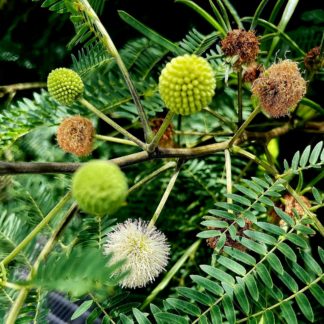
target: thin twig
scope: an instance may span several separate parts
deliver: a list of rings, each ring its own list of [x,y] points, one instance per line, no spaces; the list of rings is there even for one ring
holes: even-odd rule
[[[17,91],[34,89],[43,88],[45,88],[47,84],[45,83],[47,82],[31,82],[27,83],[19,83],[15,84],[7,85],[0,86],[0,98],[6,95],[7,94],[14,93]]]

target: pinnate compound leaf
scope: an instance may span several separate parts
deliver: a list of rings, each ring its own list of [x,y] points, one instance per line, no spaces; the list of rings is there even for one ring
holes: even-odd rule
[[[256,271],[259,276],[259,277],[264,283],[267,287],[273,287],[273,284],[271,276],[268,270],[264,264],[260,263],[256,266]]]
[[[228,269],[239,275],[244,276],[246,273],[246,271],[244,267],[237,262],[229,258],[222,256],[218,258],[217,261],[219,263]]]
[[[240,306],[245,314],[248,314],[250,310],[250,307],[248,299],[245,292],[244,286],[241,283],[240,285],[236,285],[234,289],[234,294]]]
[[[174,308],[178,310],[183,311],[188,314],[195,316],[199,316],[201,313],[199,307],[194,304],[191,303],[180,299],[172,298],[168,298],[166,301]]]
[[[196,275],[191,275],[190,278],[196,283],[207,290],[216,295],[222,295],[223,293],[223,288],[218,284],[216,282],[204,277]]]
[[[295,253],[290,246],[283,242],[278,245],[278,250],[283,254],[289,259],[294,262],[298,261],[297,260],[297,257]]]
[[[200,268],[206,273],[218,280],[222,282],[225,282],[231,285],[232,285],[235,283],[235,279],[230,275],[225,272],[224,271],[209,265],[201,265]]]
[[[296,300],[299,307],[302,312],[306,318],[308,320],[312,322],[314,321],[314,314],[310,303],[308,299],[305,294],[301,293],[300,293],[296,295]]]
[[[149,324],[151,323],[144,314],[145,313],[143,313],[139,310],[137,308],[133,308],[132,310],[134,317],[135,317],[138,324]]]
[[[255,279],[253,275],[252,274],[248,274],[250,275],[246,276],[245,281],[246,286],[252,298],[256,301],[260,300],[259,299],[259,292],[257,284]]]
[[[224,309],[225,315],[227,319],[230,324],[234,324],[236,319],[233,303],[231,299],[228,295],[225,295],[222,302]]]
[[[295,312],[289,301],[285,301],[287,302],[283,302],[280,306],[282,313],[282,314],[285,319],[287,323],[292,324],[298,324]]]
[[[71,317],[71,320],[73,320],[79,317],[85,313],[92,305],[93,304],[93,300],[86,300],[88,301],[84,301],[74,312]]]
[[[179,287],[178,289],[177,287],[177,292],[181,295],[189,299],[192,299],[204,305],[210,306],[213,302],[213,300],[210,296],[203,293],[190,288],[184,287]]]

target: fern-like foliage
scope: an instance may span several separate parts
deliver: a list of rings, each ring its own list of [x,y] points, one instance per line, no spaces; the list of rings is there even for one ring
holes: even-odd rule
[[[207,50],[218,40],[219,36],[220,35],[216,32],[211,33],[207,35],[204,35],[199,32],[195,29],[192,29],[185,38],[181,41],[180,40],[179,46],[184,49],[184,51],[191,54],[202,55]]]
[[[29,281],[25,283],[30,286],[50,290],[56,290],[69,293],[73,296],[80,296],[87,293],[105,289],[109,286],[116,285],[120,279],[124,277],[127,273],[117,273],[124,262],[112,263],[111,260],[112,254],[104,257],[99,249],[87,248],[88,249],[74,248],[69,255],[59,254],[52,253],[46,261],[41,264],[35,276]]]
[[[191,279],[197,284],[193,288],[181,287],[177,289],[178,297],[166,299],[163,310],[152,309],[153,316],[158,324],[166,320],[179,323],[220,323],[226,321],[230,323],[257,322],[275,323],[278,313],[289,323],[297,323],[297,314],[302,314],[307,321],[314,321],[310,298],[314,298],[323,306],[323,291],[320,285],[323,278],[322,266],[314,258],[315,254],[323,255],[322,249],[311,251],[308,240],[315,232],[308,224],[313,224],[306,212],[299,216],[296,211],[293,217],[274,205],[273,200],[282,196],[281,192],[285,189],[286,180],[280,177],[274,182],[268,175],[264,179],[255,177],[250,180],[244,180],[235,187],[239,194],[230,194],[226,196],[234,202],[218,202],[202,224],[210,228],[198,234],[199,237],[208,239],[217,237],[212,265],[200,265],[203,275],[192,275]],[[293,159],[293,168],[284,172],[296,170],[296,163],[301,168],[318,167],[324,163],[323,143],[319,142],[312,151],[309,146],[301,155]],[[272,207],[282,220],[284,227],[261,220]]]

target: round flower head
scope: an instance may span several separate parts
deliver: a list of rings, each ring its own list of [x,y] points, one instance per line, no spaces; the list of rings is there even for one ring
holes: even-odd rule
[[[155,226],[149,227],[147,223],[143,222],[141,219],[137,220],[130,219],[125,222],[117,225],[114,231],[108,234],[107,242],[105,245],[105,254],[113,253],[112,262],[117,262],[123,260],[127,260],[120,271],[122,272],[129,271],[129,275],[124,278],[120,283],[121,287],[134,288],[146,286],[149,282],[153,282],[158,275],[163,271],[168,262],[168,258],[170,249],[164,234],[157,230]]]
[[[235,63],[238,65],[254,62],[259,52],[259,41],[257,37],[253,31],[248,31],[236,29],[229,32],[225,38],[221,41],[222,49],[226,56],[238,56],[238,61]]]
[[[306,91],[306,82],[302,77],[296,63],[289,60],[285,60],[275,64],[274,64],[257,79],[254,82],[252,88],[252,92],[260,101],[261,106],[268,115],[274,118],[284,116],[289,114],[290,110],[294,108],[302,98]]]
[[[99,160],[93,160],[80,167],[75,173],[72,179],[72,195],[77,202],[81,210],[97,216],[102,216],[107,213],[112,214],[120,208],[124,203],[127,196],[128,185],[127,184],[127,180],[124,174],[115,163]]]
[[[77,98],[81,96],[84,90],[84,85],[80,77],[77,73],[70,69],[64,68],[57,68],[51,72],[48,76],[47,82],[48,90],[51,96],[61,104],[64,105],[71,105]]]
[[[188,115],[199,111],[210,104],[215,91],[216,83],[214,73],[210,64],[204,59],[195,55],[184,55],[172,59],[165,67],[162,71],[159,80],[159,92],[167,108],[176,113],[182,115]]]
[[[72,153],[78,156],[86,156],[90,154],[92,150],[93,141],[93,137],[95,132],[94,128],[90,120],[86,118],[79,116],[74,116],[64,120],[58,128],[57,133],[57,140],[59,145],[63,150],[67,152]]]

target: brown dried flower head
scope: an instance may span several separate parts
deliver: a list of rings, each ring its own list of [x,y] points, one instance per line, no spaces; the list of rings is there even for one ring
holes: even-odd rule
[[[225,246],[228,246],[237,249],[241,251],[246,251],[246,247],[241,244],[237,241],[232,239],[228,231],[226,233],[226,237]],[[240,237],[245,237],[244,233],[242,233],[246,230],[250,229],[252,226],[252,222],[246,219],[245,220],[245,226],[241,228],[238,229],[236,235]],[[219,236],[215,237],[211,237],[206,240],[207,244],[210,248],[215,249],[216,246],[219,239]],[[223,228],[208,227],[208,229],[217,230],[221,231],[219,232],[224,232],[225,229]],[[222,218],[219,220],[227,220]]]
[[[173,140],[173,125],[170,123],[165,132],[161,138],[159,144],[160,147],[166,148],[170,148],[175,146],[175,144]],[[150,124],[154,133],[158,133],[157,132],[162,124],[164,119],[162,118],[154,118],[150,120]]]
[[[259,52],[259,41],[257,36],[256,36],[254,31],[248,31],[236,29],[229,32],[225,38],[221,41],[222,49],[226,56],[233,56],[238,55],[238,60],[236,64],[239,65],[254,62]]]
[[[324,66],[324,58],[322,57],[321,56],[320,48],[319,46],[310,50],[306,55],[304,59],[305,68],[311,71],[316,71],[322,67]]]
[[[255,81],[261,74],[264,70],[263,66],[254,62],[253,63],[249,65],[246,69],[243,74],[243,82],[249,82],[251,83]]]
[[[57,140],[59,145],[63,150],[67,152],[72,153],[78,156],[85,156],[89,155],[92,151],[93,139],[95,132],[94,128],[90,120],[86,118],[79,116],[73,116],[64,120],[60,125],[57,132]]]
[[[254,82],[252,88],[252,93],[259,98],[261,106],[270,117],[276,118],[289,115],[290,110],[295,107],[305,94],[306,90],[306,82],[301,75],[297,63],[289,60],[285,60],[275,64],[274,64],[257,79]]]

